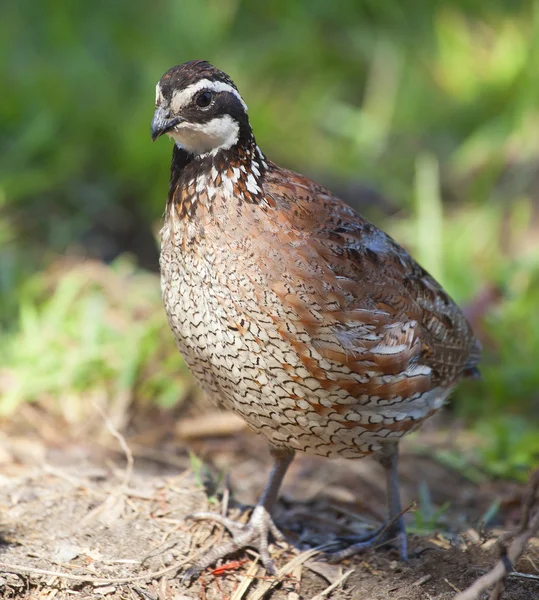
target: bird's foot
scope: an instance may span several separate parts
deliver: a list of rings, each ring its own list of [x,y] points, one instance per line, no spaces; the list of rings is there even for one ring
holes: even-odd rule
[[[270,556],[268,546],[268,539],[270,532],[278,542],[286,542],[285,538],[275,525],[268,511],[261,505],[257,505],[254,510],[248,523],[240,524],[229,518],[220,515],[207,512],[199,512],[191,515],[191,519],[202,520],[208,519],[224,526],[232,536],[232,540],[212,549],[195,565],[188,569],[182,578],[182,583],[188,584],[204,570],[223,557],[248,547],[256,549],[259,554],[262,563],[268,573],[275,576],[276,572]]]
[[[408,553],[407,536],[402,518],[401,517],[383,525],[376,530],[369,536],[360,538],[353,536],[341,537],[337,541],[341,543],[352,543],[342,550],[326,553],[325,555],[329,562],[336,563],[342,560],[376,547],[382,546],[391,543],[396,545],[399,550],[402,562],[408,562]]]

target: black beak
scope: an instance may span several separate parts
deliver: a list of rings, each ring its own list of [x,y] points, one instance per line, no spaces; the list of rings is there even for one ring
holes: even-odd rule
[[[182,119],[179,117],[170,118],[170,111],[159,106],[155,111],[151,126],[151,137],[153,142],[159,137],[177,125]]]

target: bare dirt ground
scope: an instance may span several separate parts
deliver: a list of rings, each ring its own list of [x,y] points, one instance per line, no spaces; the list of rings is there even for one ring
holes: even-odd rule
[[[434,452],[420,453],[417,448],[430,448],[442,438],[428,430],[404,445],[401,468],[404,503],[411,503],[427,485],[435,508],[448,501],[452,504],[441,518],[443,533],[434,530],[424,535],[410,535],[411,560],[404,565],[393,548],[382,548],[332,566],[311,548],[344,534],[366,532],[384,516],[383,478],[378,465],[371,460],[334,462],[302,456],[295,460],[286,478],[275,519],[291,543],[286,547],[271,546],[280,577],[267,577],[254,554],[243,553],[226,561],[221,569],[209,570],[189,588],[181,584],[181,575],[196,557],[228,535],[220,527],[186,519],[195,510],[225,511],[244,520],[264,484],[271,463],[263,440],[242,430],[220,438],[191,441],[189,446],[211,466],[193,460],[178,439],[148,442],[152,436],[130,435],[122,448],[123,438],[109,436],[108,442],[70,439],[44,440],[34,434],[11,433],[0,437],[0,598],[93,598],[153,600],[200,598],[206,600],[290,600],[330,598],[334,600],[449,600],[491,568],[500,556],[494,537],[518,524],[523,487],[504,482],[475,484],[431,458]],[[515,567],[520,574],[508,577],[504,600],[533,600],[539,597],[539,540],[535,539]],[[479,521],[496,499],[501,503],[491,531],[480,532]],[[411,512],[406,517],[411,530],[418,521]]]

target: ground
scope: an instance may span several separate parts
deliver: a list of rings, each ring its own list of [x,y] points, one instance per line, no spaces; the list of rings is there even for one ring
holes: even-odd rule
[[[178,438],[156,443],[149,435],[120,436],[90,440],[61,438],[12,431],[0,438],[0,591],[4,598],[93,598],[154,600],[200,598],[209,600],[272,599],[449,600],[491,567],[499,557],[494,537],[517,523],[523,487],[505,482],[473,482],[436,461],[433,445],[447,444],[451,438],[428,429],[404,444],[401,462],[402,485],[405,505],[422,497],[420,510],[407,514],[412,558],[407,565],[399,561],[395,549],[382,548],[333,566],[309,549],[342,534],[366,531],[384,516],[383,476],[375,461],[330,461],[299,456],[287,475],[275,519],[291,543],[288,547],[271,547],[281,578],[267,577],[253,554],[244,553],[225,561],[225,569],[208,571],[189,588],[181,584],[181,574],[198,555],[227,535],[218,527],[186,519],[194,510],[223,510],[242,519],[264,484],[271,461],[262,439],[234,426],[224,436],[189,440],[188,446],[206,462],[194,458]],[[508,579],[505,600],[531,600],[539,597],[539,576],[532,580],[517,576]],[[539,575],[539,540],[534,540],[517,566],[518,572]],[[492,528],[483,533],[480,522],[495,500],[501,503]],[[433,509],[449,501],[450,507],[436,515]],[[427,524],[427,531],[418,535],[419,524]]]

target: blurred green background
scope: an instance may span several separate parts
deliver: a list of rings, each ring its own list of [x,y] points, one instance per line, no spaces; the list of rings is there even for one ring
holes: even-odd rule
[[[92,400],[105,404],[121,426],[138,407],[155,403],[166,408],[191,397],[191,382],[167,330],[157,279],[157,237],[166,194],[171,145],[162,140],[152,146],[149,135],[156,83],[169,66],[197,58],[208,59],[233,77],[246,101],[259,146],[276,162],[305,173],[328,186],[407,246],[465,307],[484,346],[483,382],[467,382],[459,389],[452,406],[454,417],[478,433],[483,442],[473,458],[495,475],[521,477],[539,457],[539,368],[539,246],[537,205],[539,136],[539,5],[538,1],[341,0],[254,1],[228,0],[131,0],[76,2],[65,0],[4,0],[0,8],[0,293],[0,413],[10,416],[29,401],[69,423],[87,423]]]

